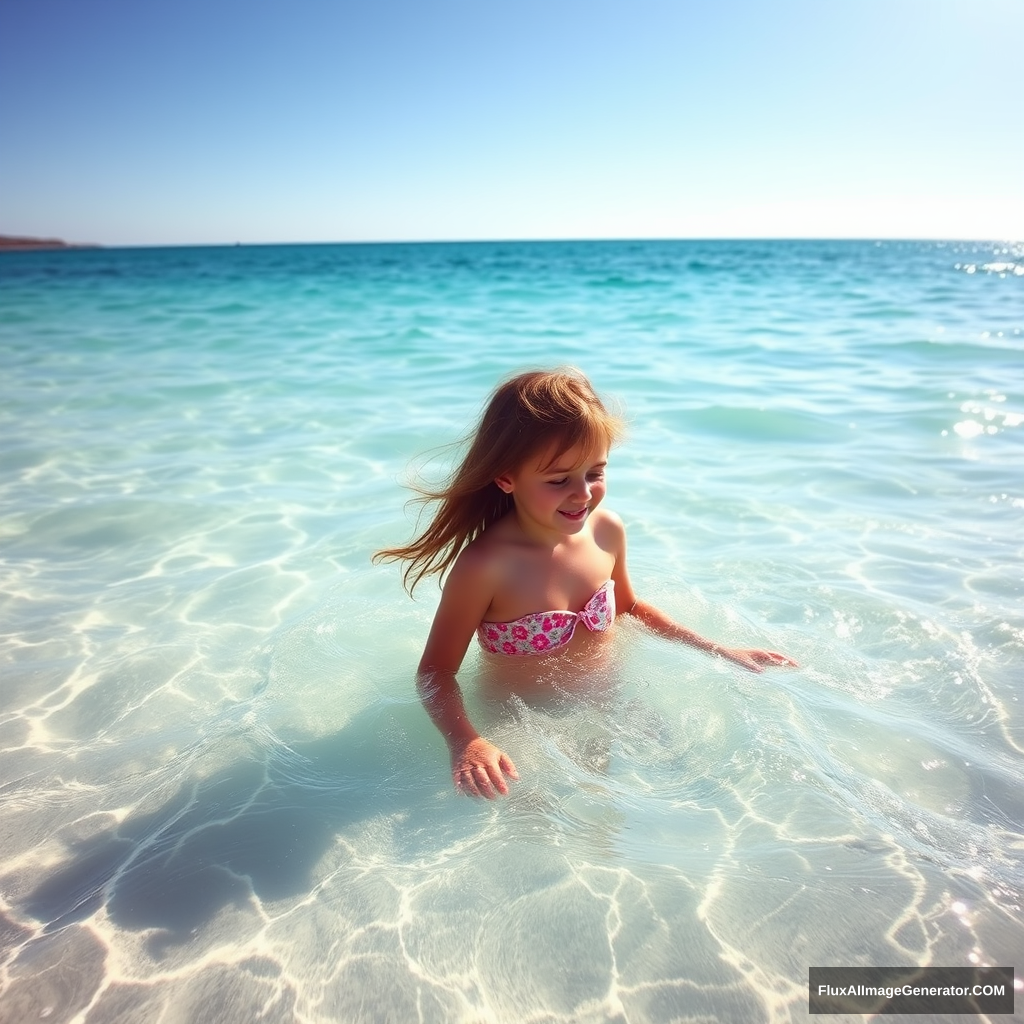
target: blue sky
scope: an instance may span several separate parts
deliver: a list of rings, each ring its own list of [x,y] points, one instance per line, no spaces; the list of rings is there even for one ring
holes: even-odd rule
[[[1024,0],[515,0],[0,0],[0,231],[114,244],[544,238],[705,237],[867,237],[1024,238],[1024,112],[1020,84]]]

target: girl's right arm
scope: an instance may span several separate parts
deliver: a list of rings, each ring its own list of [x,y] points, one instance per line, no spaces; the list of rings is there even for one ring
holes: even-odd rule
[[[425,708],[448,744],[451,760],[453,782],[460,791],[490,799],[509,793],[506,778],[519,779],[511,758],[477,733],[468,717],[457,680],[457,673],[473,635],[489,606],[494,587],[492,562],[481,549],[470,547],[461,553],[447,578],[417,673],[417,686]]]

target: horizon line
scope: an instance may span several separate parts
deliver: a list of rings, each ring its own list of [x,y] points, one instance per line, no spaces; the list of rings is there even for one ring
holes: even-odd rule
[[[741,235],[545,237],[441,238],[241,241],[125,242],[70,242],[52,235],[7,234],[0,232],[0,251],[50,251],[100,249],[239,248],[245,247],[419,245],[565,244],[654,243],[782,242],[801,243],[816,242],[861,243],[930,242],[938,244],[973,243],[977,244],[1016,245],[1024,242],[1024,238],[972,236],[867,235],[859,236],[835,235],[778,236],[768,235]]]

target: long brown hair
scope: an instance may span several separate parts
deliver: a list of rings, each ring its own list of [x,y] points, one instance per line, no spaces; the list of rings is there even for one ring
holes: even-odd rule
[[[492,394],[477,428],[463,443],[469,442],[469,450],[445,483],[437,488],[414,485],[420,496],[412,500],[424,507],[436,505],[428,527],[408,545],[376,551],[373,561],[407,561],[402,577],[409,594],[424,577],[436,574],[442,579],[465,546],[513,508],[513,498],[498,487],[494,478],[517,470],[554,443],[554,460],[577,445],[588,451],[613,445],[622,434],[622,420],[609,413],[585,376],[573,367],[561,367],[554,370],[524,372],[502,382]]]

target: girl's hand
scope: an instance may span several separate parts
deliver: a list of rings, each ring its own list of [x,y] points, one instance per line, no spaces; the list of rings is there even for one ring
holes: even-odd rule
[[[509,791],[505,776],[512,780],[518,780],[519,776],[511,759],[504,753],[484,738],[478,736],[459,747],[452,747],[452,775],[456,789],[469,795],[494,799],[498,794],[507,795]]]
[[[776,666],[797,667],[797,662],[781,653],[756,649],[745,649],[716,646],[712,652],[726,658],[754,672],[763,672],[763,666]]]

